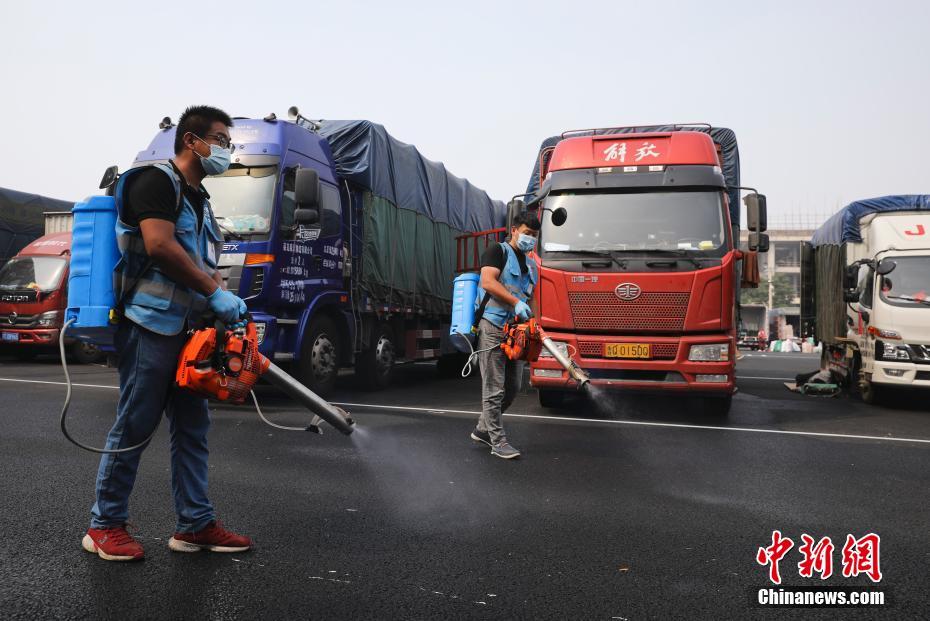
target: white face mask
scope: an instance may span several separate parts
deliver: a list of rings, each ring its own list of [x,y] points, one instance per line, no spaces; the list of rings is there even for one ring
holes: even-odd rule
[[[536,246],[537,241],[536,237],[526,234],[521,233],[518,238],[517,243],[518,248],[525,253],[531,252]]]
[[[208,143],[201,138],[196,137],[210,148],[211,154],[206,157],[202,156],[198,153],[202,167],[207,175],[219,175],[225,172],[229,167],[231,160],[231,151],[222,147]]]

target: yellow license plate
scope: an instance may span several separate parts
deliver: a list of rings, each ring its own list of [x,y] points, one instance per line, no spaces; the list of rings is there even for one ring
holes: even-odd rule
[[[607,358],[625,358],[646,359],[651,358],[651,345],[638,343],[609,343],[604,345],[604,356]]]

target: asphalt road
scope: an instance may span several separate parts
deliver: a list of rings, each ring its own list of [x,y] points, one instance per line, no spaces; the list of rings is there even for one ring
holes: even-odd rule
[[[439,380],[429,364],[404,367],[394,388],[376,394],[353,391],[351,376],[343,377],[337,398],[358,420],[358,432],[349,439],[331,430],[320,436],[275,430],[262,424],[249,407],[217,407],[211,437],[211,493],[221,520],[256,539],[257,549],[243,555],[177,555],[166,548],[174,523],[164,427],[144,456],[131,506],[132,519],[148,556],[141,564],[108,563],[82,551],[79,544],[89,516],[97,457],[72,447],[59,434],[57,416],[64,392],[60,370],[53,359],[26,364],[0,359],[0,532],[0,608],[5,618],[417,619],[874,618],[926,618],[930,612],[928,531],[930,430],[926,396],[906,395],[890,407],[873,407],[845,398],[807,398],[789,392],[781,382],[818,365],[816,356],[750,353],[739,362],[739,392],[728,420],[707,420],[686,400],[620,397],[597,404],[578,402],[563,410],[540,409],[532,389],[521,395],[504,421],[511,441],[525,453],[520,461],[501,461],[468,439],[480,400],[477,380]],[[835,575],[823,584],[840,587],[872,584],[866,577],[842,578],[840,551],[847,534],[880,533],[882,583],[891,603],[881,610],[766,610],[751,605],[757,590],[768,585],[766,569],[755,562],[757,548],[768,545],[776,528],[800,545],[800,534],[833,537]],[[74,368],[75,392],[71,428],[80,438],[102,443],[116,404],[115,371],[96,366]],[[259,392],[267,415],[282,424],[307,422],[307,416],[266,386]],[[785,584],[813,586],[821,581],[797,576],[797,547],[780,563]]]

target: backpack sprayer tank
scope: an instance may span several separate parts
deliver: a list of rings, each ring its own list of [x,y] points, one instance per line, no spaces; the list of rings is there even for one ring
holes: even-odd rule
[[[114,288],[114,270],[120,258],[115,232],[117,209],[114,196],[94,196],[74,205],[73,211],[72,244],[68,285],[68,302],[65,321],[71,321],[68,331],[70,336],[93,342],[104,351],[113,351],[113,335],[115,331],[117,318],[115,314],[116,300]]]

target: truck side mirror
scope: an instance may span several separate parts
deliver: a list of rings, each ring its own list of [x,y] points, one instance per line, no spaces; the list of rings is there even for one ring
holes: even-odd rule
[[[880,275],[884,276],[892,272],[896,267],[896,262],[890,259],[884,259],[879,262],[876,268],[876,272]]]
[[[770,246],[769,237],[766,233],[756,232],[751,232],[748,237],[748,247],[750,251],[755,251],[760,253],[764,253],[768,251]]]
[[[747,209],[747,227],[750,231],[761,233],[767,230],[767,205],[766,196],[758,193],[752,193],[742,198]]]
[[[507,203],[507,223],[508,229],[513,226],[514,217],[527,210],[524,201],[518,199],[514,199]]]
[[[114,165],[107,168],[104,173],[99,186],[99,189],[103,190],[108,188],[114,184],[118,178],[118,167]]]
[[[294,223],[300,225],[313,225],[319,223],[320,218],[318,209],[302,208],[297,208],[294,213]]]
[[[552,212],[551,217],[551,221],[555,226],[559,227],[565,224],[567,220],[568,215],[567,210],[563,207],[559,207]]]
[[[860,301],[860,292],[855,289],[847,289],[849,288],[843,290],[843,296],[844,302],[849,303],[854,303]]]
[[[295,172],[295,201],[298,207],[313,210],[319,207],[320,197],[320,182],[318,173],[315,169],[309,168],[298,168]]]
[[[843,288],[848,291],[858,289],[858,283],[860,264],[856,263],[845,267],[844,273]]]

